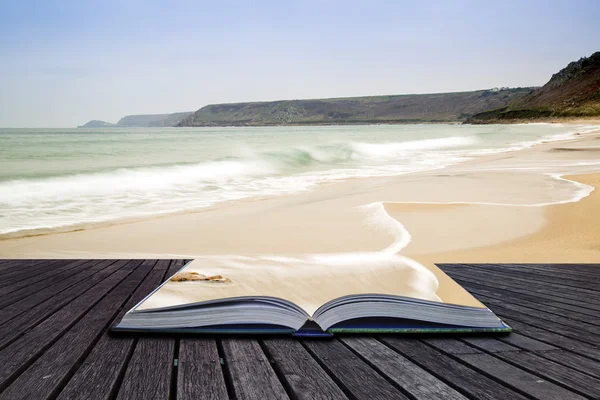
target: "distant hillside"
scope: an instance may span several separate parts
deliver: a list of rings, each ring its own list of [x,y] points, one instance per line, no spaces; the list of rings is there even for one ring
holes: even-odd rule
[[[116,125],[112,123],[109,123],[104,121],[96,120],[92,120],[81,126],[78,126],[78,128],[99,128],[112,127],[116,127]]]
[[[184,118],[192,114],[194,112],[178,112],[180,113],[164,114],[132,115],[126,116],[120,119],[116,124],[95,120],[90,121],[84,125],[77,127],[82,128],[115,127],[161,127],[176,126]]]
[[[117,123],[118,126],[133,127],[168,126],[175,126],[184,118],[192,114],[194,112],[178,112],[180,113],[164,114],[133,115],[126,116],[120,119]]]
[[[131,115],[123,117],[117,122],[117,125],[127,127],[147,127],[150,123],[163,120],[167,117],[168,114],[151,114],[149,115]]]
[[[466,122],[471,123],[517,122],[529,120],[576,117],[587,117],[600,116],[600,52],[596,52],[589,57],[585,57],[569,64],[563,69],[551,77],[550,81],[542,87],[502,108],[494,109],[475,115]]]
[[[183,119],[193,114],[193,112],[178,112],[180,113],[166,114],[163,119],[158,120],[154,120],[148,123],[148,126],[155,127],[173,126],[177,126]]]
[[[521,88],[511,89],[510,88],[451,93],[383,96],[307,100],[288,100],[280,101],[207,105],[181,121],[177,126],[249,126],[294,125],[349,124],[443,122],[459,122],[486,109],[504,107],[509,103],[531,92],[532,88]]]

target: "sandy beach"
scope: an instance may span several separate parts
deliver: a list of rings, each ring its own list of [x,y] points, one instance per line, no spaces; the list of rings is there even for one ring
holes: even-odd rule
[[[440,262],[481,263],[493,263],[497,262],[512,263],[528,262],[551,263],[600,263],[600,228],[597,223],[600,219],[600,196],[597,189],[587,197],[576,203],[563,204],[545,207],[545,222],[541,228],[526,236],[489,245],[432,254],[415,255],[414,258],[425,264]],[[575,176],[565,177],[600,189],[600,173]],[[493,214],[497,210],[488,210]]]
[[[600,131],[578,136],[573,140],[545,143],[525,150],[482,156],[442,169],[388,177],[359,178],[322,185],[314,190],[288,196],[233,202],[202,210],[127,222],[84,227],[74,231],[0,240],[0,257],[57,258],[201,257],[211,255],[278,255],[370,253],[385,252],[411,258],[431,269],[441,279],[448,279],[433,268],[434,263],[469,262],[600,262],[600,195],[596,189],[600,184]],[[437,292],[443,300],[444,292]]]

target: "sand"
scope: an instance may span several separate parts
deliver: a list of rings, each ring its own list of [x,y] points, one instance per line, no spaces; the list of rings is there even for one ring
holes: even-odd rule
[[[441,283],[437,293],[442,301],[458,296],[458,303],[478,305],[469,294],[457,287],[444,284],[448,279],[433,263],[468,262],[600,262],[600,194],[592,189],[600,186],[600,132],[578,136],[573,140],[542,144],[530,149],[479,157],[444,169],[390,177],[360,178],[321,186],[309,192],[260,200],[234,202],[196,212],[189,212],[124,223],[86,227],[76,231],[17,238],[0,238],[0,257],[57,258],[203,257],[209,255],[243,255],[302,256],[320,254],[342,258],[358,254],[371,260],[382,254],[399,255],[419,262],[432,271]]]
[[[596,190],[587,197],[576,203],[563,204],[545,207],[546,223],[539,229],[532,233],[520,238],[501,242],[496,244],[413,256],[418,261],[427,265],[436,262],[450,263],[454,262],[467,263],[515,263],[526,262],[549,263],[600,263],[600,191]],[[566,178],[600,188],[600,173],[575,176],[569,176]]]

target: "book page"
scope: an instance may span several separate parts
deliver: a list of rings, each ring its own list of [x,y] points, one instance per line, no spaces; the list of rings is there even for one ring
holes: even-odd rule
[[[436,267],[436,273],[406,257],[381,253],[345,253],[343,254],[309,255],[295,257],[263,256],[255,257],[233,256],[218,256],[198,258],[188,264],[176,274],[175,278],[202,279],[213,277],[214,280],[168,281],[138,306],[136,310],[147,310],[242,296],[271,296],[291,301],[312,315],[317,308],[331,300],[347,295],[371,293],[403,296],[468,306],[484,307],[465,290]],[[440,291],[444,293],[443,299],[438,295]]]

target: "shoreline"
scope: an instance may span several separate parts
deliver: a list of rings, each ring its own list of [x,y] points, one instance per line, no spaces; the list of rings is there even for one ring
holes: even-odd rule
[[[542,117],[542,118],[523,120],[525,119],[501,120],[503,119],[495,120],[491,120],[488,122],[463,122],[463,124],[468,125],[511,125],[520,124],[537,123],[560,124],[568,124],[587,123],[598,124],[600,121],[600,116],[591,116],[589,117]]]
[[[578,124],[583,123],[600,124],[600,116],[592,116],[590,117],[579,117],[569,118],[565,117],[547,118],[543,118],[531,120],[522,120],[496,121],[492,123],[474,123],[463,120],[434,121],[414,120],[400,120],[396,121],[392,120],[376,122],[367,122],[363,121],[357,122],[338,122],[326,123],[322,122],[314,123],[299,123],[252,125],[217,125],[153,126],[148,127],[138,126],[133,127],[123,126],[93,127],[75,126],[77,127],[65,127],[69,129],[88,129],[129,128],[141,128],[145,129],[152,128],[157,128],[161,129],[170,128],[178,129],[185,128],[258,128],[281,127],[302,127],[355,126],[406,125],[489,125],[499,124],[502,125],[537,124],[554,124],[558,123],[565,124]],[[5,128],[8,129],[39,129],[37,128]]]
[[[431,254],[415,255],[412,257],[421,263],[430,264],[434,262],[453,263],[578,263],[600,263],[600,225],[596,222],[600,221],[600,172],[566,177],[566,178],[592,186],[596,189],[587,196],[576,202],[544,206],[545,222],[541,227],[533,232],[518,238],[488,245]]]
[[[7,240],[41,237],[51,235],[84,231],[122,225],[133,224],[150,220],[183,215],[217,211],[225,208],[232,207],[249,202],[259,202],[279,198],[292,197],[307,193],[304,191],[289,193],[275,195],[253,196],[245,198],[221,201],[208,206],[193,208],[181,209],[154,214],[118,217],[113,219],[96,221],[89,221],[53,227],[45,227],[24,229],[0,234],[0,242]],[[396,176],[405,176],[426,174],[434,171],[438,171],[487,159],[492,159],[498,156],[530,150],[545,144],[574,141],[600,132],[600,119],[573,119],[565,122],[555,122],[560,124],[577,125],[593,123],[598,124],[598,130],[582,133],[574,133],[574,137],[565,139],[557,139],[550,141],[544,141],[519,149],[508,149],[483,155],[473,155],[469,158],[446,166],[423,170],[404,173],[399,175],[359,177],[348,177],[340,181],[320,182],[308,191],[318,191],[325,187],[355,180],[374,180],[384,178],[392,178]],[[578,151],[578,149],[559,148],[555,150],[566,151]],[[530,124],[553,124],[548,122],[536,122]],[[447,125],[452,123],[443,122],[437,123]],[[442,200],[442,204],[452,204]],[[426,201],[417,203],[428,204]],[[598,151],[600,147],[593,150]],[[472,202],[464,203],[477,204]]]
[[[430,121],[414,122],[389,122],[367,123],[355,123],[305,124],[255,125],[241,125],[187,126],[149,126],[151,127],[135,126],[132,127],[126,126],[93,127],[73,126],[47,127],[0,127],[0,129],[12,129],[16,130],[23,129],[94,129],[123,128],[130,129],[134,128],[149,129],[166,129],[171,128],[175,129],[186,128],[244,128],[255,127],[259,128],[278,127],[296,127],[325,126],[367,126],[390,125],[494,125],[490,123],[468,123],[464,121],[459,120],[455,121],[444,121],[434,122]],[[507,125],[532,124],[600,124],[600,116],[593,116],[589,117],[580,117],[568,118],[562,117],[531,120],[520,120],[495,122],[494,124]]]
[[[179,125],[171,126],[171,128],[239,128],[257,127],[259,128],[272,127],[300,127],[323,126],[367,126],[390,125],[425,125],[438,124],[461,125],[495,125],[542,124],[553,124],[557,123],[566,124],[576,124],[585,123],[600,124],[600,116],[595,116],[585,117],[581,117],[556,117],[522,120],[512,120],[475,123],[464,120],[449,120],[445,121],[439,120],[432,120],[428,121],[422,120],[388,120],[376,122],[363,121],[351,122],[336,122],[328,123],[319,121],[314,123],[297,123],[275,124],[251,125]]]
[[[508,182],[502,172],[504,168],[512,171],[520,166],[510,160],[543,154],[546,158],[554,151],[556,142],[561,142],[559,154],[549,156],[579,163],[587,154],[596,152],[595,139],[600,139],[600,130],[577,136],[571,139],[542,143],[529,148],[480,156],[445,167],[393,176],[352,178],[339,182],[325,182],[308,191],[272,197],[249,198],[219,203],[209,207],[157,215],[67,226],[56,229],[43,229],[39,232],[28,234],[22,231],[0,235],[0,255],[6,257],[40,255],[35,249],[39,243],[48,243],[45,253],[52,252],[51,242],[56,244],[54,256],[59,256],[64,243],[63,238],[86,239],[95,235],[110,232],[123,236],[120,232],[127,232],[132,235],[140,228],[156,229],[164,225],[177,229],[187,219],[202,221],[206,219],[212,220],[208,227],[214,227],[221,215],[230,216],[228,223],[237,228],[244,227],[245,220],[236,221],[235,215],[241,210],[247,214],[268,211],[272,204],[278,207],[283,206],[292,210],[277,215],[281,220],[290,219],[291,214],[297,212],[296,204],[306,202],[318,202],[331,197],[357,197],[356,201],[340,201],[335,205],[349,208],[364,207],[374,203],[381,203],[385,211],[390,204],[420,204],[420,207],[441,205],[496,206],[512,206],[516,208],[528,208],[567,202],[578,201],[572,198],[559,199],[539,197],[534,193],[523,197],[515,196],[513,203],[502,190],[498,190],[498,185],[510,185],[512,190],[528,190],[527,183],[545,179],[542,172],[533,173],[526,182],[515,186],[514,182]],[[378,251],[389,247],[394,235],[378,227],[370,226],[374,238],[369,246],[357,246],[357,250]],[[460,176],[484,174],[489,183],[490,189],[496,190],[502,196],[478,196],[467,178],[457,183]],[[319,246],[312,250],[304,246],[274,246],[268,246],[268,251],[283,252],[305,252],[352,251],[348,246]],[[350,225],[359,236],[365,227],[365,215],[355,211],[341,216],[340,221],[353,219]],[[580,186],[578,198],[585,197],[590,189],[579,183],[566,180],[559,176],[570,174],[566,173],[547,173],[546,185],[553,185],[552,180],[561,180]],[[443,198],[435,198],[427,181],[438,181],[437,185],[444,185],[445,191]],[[138,245],[123,254],[140,254],[140,249],[146,247],[145,254],[153,253],[151,245]],[[364,191],[364,187],[377,187],[372,196],[356,195],[356,187]],[[20,255],[12,251],[18,243],[30,244],[29,249]],[[532,226],[541,227],[543,217],[530,211],[528,216],[536,221]],[[195,229],[187,224],[184,233],[205,235],[205,229]],[[408,189],[416,195],[411,198],[396,198],[399,192]],[[107,251],[101,246],[94,247],[83,246],[95,254],[103,254]],[[266,223],[262,218],[249,218],[248,224],[255,226]],[[267,251],[261,246],[255,250],[243,245],[243,252],[258,253]],[[226,251],[229,246],[218,246],[214,252]],[[187,245],[189,251],[181,252],[187,256],[196,252]],[[405,225],[406,216],[401,216],[396,220]],[[471,196],[461,198],[461,191],[470,192]],[[322,214],[322,209],[318,207],[310,210]],[[332,233],[338,233],[336,229],[327,228]],[[600,169],[600,165],[590,171],[590,173]],[[162,250],[172,255],[178,252]],[[423,180],[423,184],[417,184],[415,180]],[[200,253],[207,254],[204,248]],[[312,227],[303,227],[310,231]],[[349,243],[361,243],[353,240]],[[128,242],[132,240],[124,238]]]

